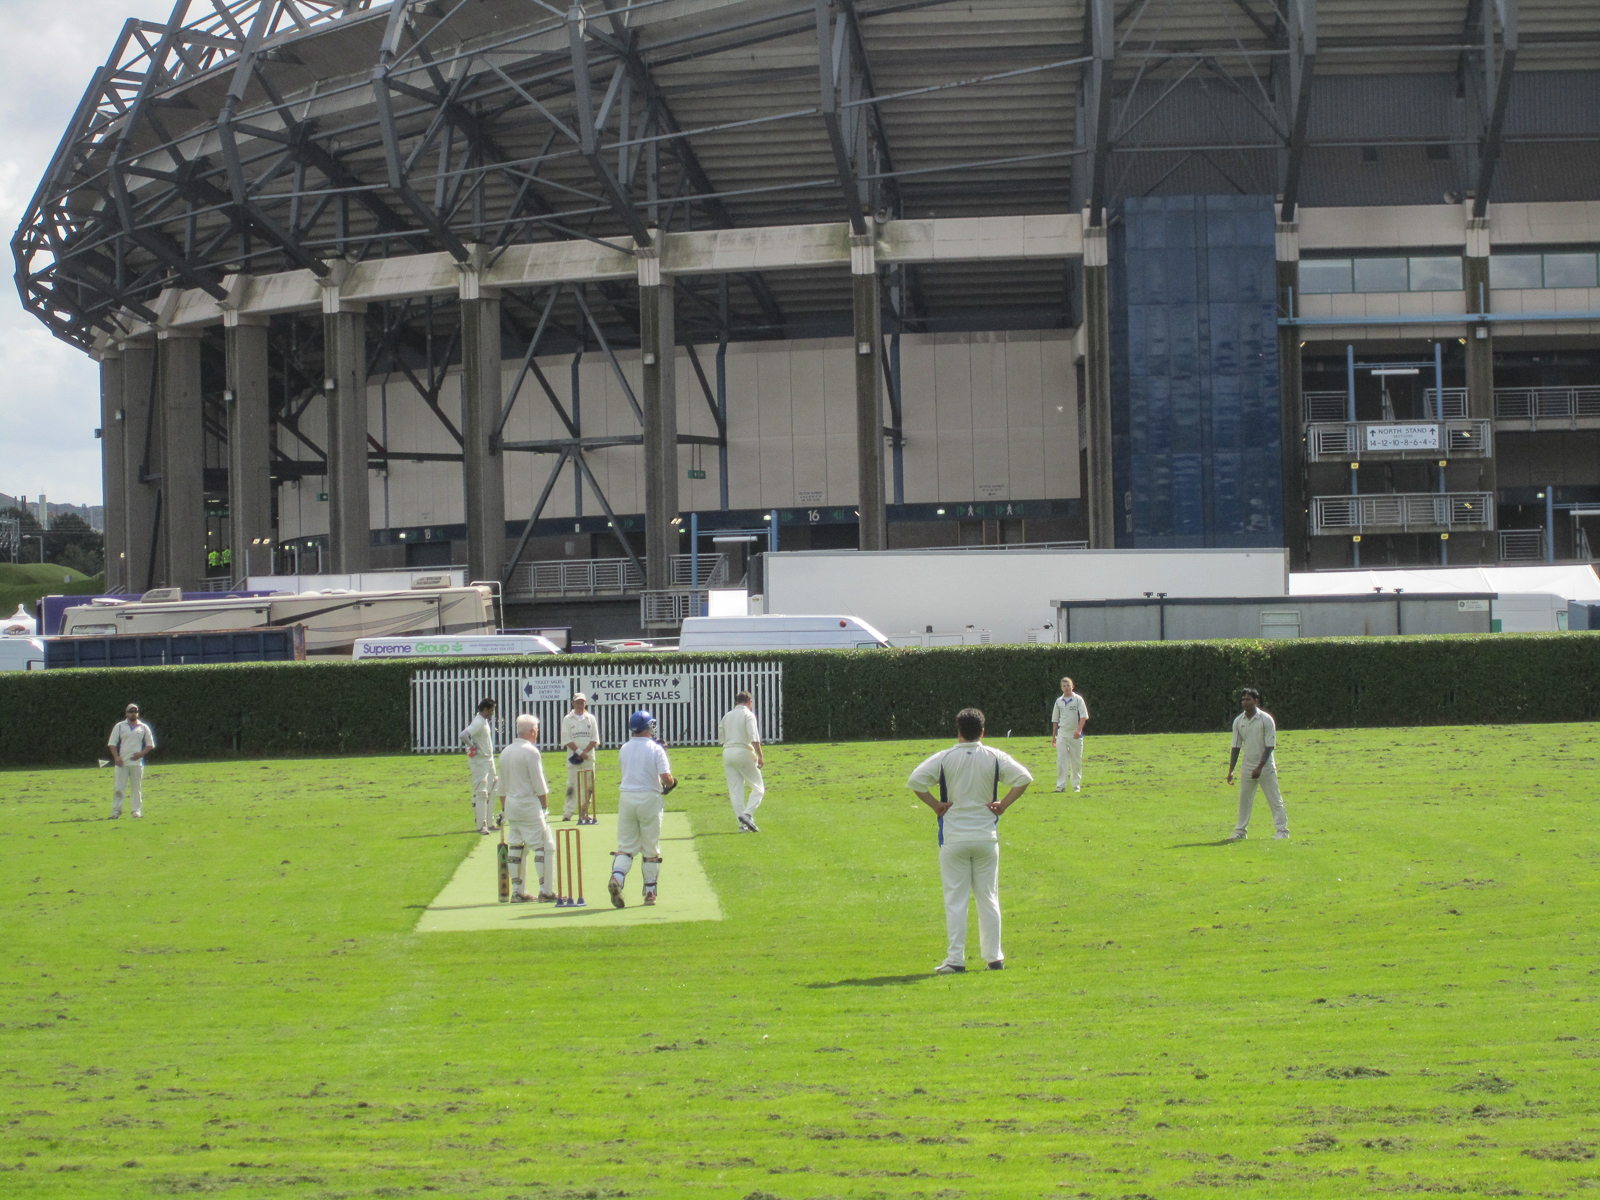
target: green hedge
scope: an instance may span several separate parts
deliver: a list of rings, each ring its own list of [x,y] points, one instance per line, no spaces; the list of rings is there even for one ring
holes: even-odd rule
[[[1285,729],[1600,720],[1600,633],[967,647],[929,650],[789,652],[738,656],[784,662],[784,740],[799,742],[948,736],[957,710],[970,704],[985,710],[992,734],[1043,735],[1061,675],[1072,675],[1089,702],[1095,734],[1221,731],[1237,709],[1237,689],[1248,682],[1262,688],[1265,705]],[[409,747],[409,682],[413,669],[429,662],[253,664],[0,674],[0,766],[82,764],[95,758],[127,701],[138,702],[162,738],[162,759],[405,752]],[[671,669],[681,655],[565,657],[572,670]],[[451,666],[504,666],[506,660],[452,660]]]

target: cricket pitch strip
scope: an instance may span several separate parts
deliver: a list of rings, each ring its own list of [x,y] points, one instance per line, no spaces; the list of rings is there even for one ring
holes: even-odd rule
[[[646,908],[642,902],[642,876],[637,858],[624,890],[627,908],[613,909],[607,891],[616,836],[616,813],[598,814],[598,824],[580,826],[582,837],[582,872],[586,903],[578,907],[560,907],[547,903],[499,903],[496,897],[496,853],[499,837],[480,837],[447,884],[422,913],[415,927],[417,932],[454,932],[492,930],[541,930],[582,927],[642,925],[723,919],[716,894],[703,868],[687,813],[669,811],[663,815],[661,846],[663,861],[658,905]],[[552,821],[552,832],[575,825]],[[529,879],[530,891],[536,890],[536,881]]]

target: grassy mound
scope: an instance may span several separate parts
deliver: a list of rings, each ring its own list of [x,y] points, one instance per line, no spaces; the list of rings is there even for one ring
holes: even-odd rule
[[[1564,725],[1280,734],[1281,779],[1295,837],[1274,842],[1262,801],[1248,842],[1220,844],[1234,821],[1225,736],[1090,737],[1083,794],[1053,795],[1052,752],[1039,738],[1001,743],[1033,767],[1039,782],[1001,822],[1007,971],[932,977],[944,942],[932,820],[902,784],[931,743],[773,746],[760,835],[736,835],[713,751],[674,751],[684,809],[725,919],[655,926],[417,934],[415,922],[475,844],[462,759],[403,757],[150,766],[142,821],[109,821],[110,771],[0,771],[7,807],[0,853],[5,998],[0,1046],[0,1189],[9,1197],[637,1196],[731,1200],[831,1197],[1346,1197],[1439,1192],[1462,1196],[1575,1195],[1596,1181],[1600,982],[1596,954],[1599,726]],[[615,757],[601,760],[603,809],[615,808]],[[672,888],[675,847],[667,842],[661,887]]]
[[[37,617],[37,601],[44,595],[98,595],[104,590],[104,575],[89,577],[73,569],[48,563],[0,563],[0,616],[11,616],[19,604],[25,604],[29,612]]]

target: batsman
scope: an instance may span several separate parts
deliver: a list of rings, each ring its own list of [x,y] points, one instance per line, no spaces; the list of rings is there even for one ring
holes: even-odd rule
[[[525,877],[530,849],[538,882],[538,902],[552,903],[557,899],[549,880],[549,865],[554,853],[553,839],[546,818],[548,787],[542,767],[542,756],[537,746],[540,722],[533,714],[520,714],[516,721],[516,738],[501,753],[497,792],[502,801],[503,831],[509,879],[510,901],[523,904],[535,898],[527,892]]]

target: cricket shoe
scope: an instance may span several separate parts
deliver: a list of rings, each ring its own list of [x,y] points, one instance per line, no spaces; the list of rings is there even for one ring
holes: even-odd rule
[[[1244,833],[1236,832],[1223,839],[1228,842],[1234,842],[1246,840],[1247,835]]]
[[[1290,834],[1286,831],[1278,832],[1274,835],[1275,840],[1287,840],[1290,838]]]
[[[992,971],[1005,969],[1005,963],[1003,959],[990,962],[987,965],[987,969]]]
[[[1081,793],[1082,790],[1081,786],[1074,786],[1073,791],[1076,793]]]
[[[934,973],[938,975],[946,975],[966,972],[966,966],[947,963],[943,963],[935,968]]]
[[[522,892],[516,892],[511,899],[511,903],[526,903],[531,902],[533,898]]]
[[[487,825],[483,825],[478,828],[478,833],[481,835],[491,835],[494,831]]]
[[[759,829],[752,819],[748,815],[739,817],[741,828],[749,832],[760,833]]]
[[[653,890],[645,893],[643,900],[644,906],[655,906],[657,903],[657,895]]]
[[[620,909],[625,908],[625,902],[623,898],[623,883],[613,876],[609,882],[608,889],[612,904],[615,908]]]
[[[558,899],[557,894],[552,892],[541,892],[537,898],[539,903],[555,903]]]

